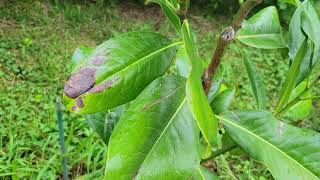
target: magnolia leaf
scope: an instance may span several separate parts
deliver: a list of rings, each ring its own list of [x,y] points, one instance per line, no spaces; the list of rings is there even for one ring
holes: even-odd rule
[[[235,97],[235,92],[236,92],[235,88],[229,88],[225,90],[217,94],[217,95],[213,100],[210,105],[214,113],[217,114],[224,112],[228,109]]]
[[[253,16],[248,20],[244,21],[241,28],[237,33],[237,39],[243,43],[249,46],[256,47],[254,48],[270,49],[285,48],[286,46],[281,33],[281,28],[279,19],[277,11],[273,5],[269,7],[265,8]]]
[[[253,158],[265,164],[269,169],[275,179],[288,179],[292,180],[299,179],[318,180],[320,176],[319,167],[320,169],[320,134],[314,131],[298,128],[275,119],[271,113],[263,111],[243,111],[239,112],[231,112],[219,118],[226,130],[237,144]]]
[[[280,92],[280,97],[275,111],[278,112],[280,112],[281,108],[283,108],[286,103],[287,103],[294,88],[298,77],[300,72],[300,66],[304,57],[306,53],[307,49],[306,41],[304,41],[304,42],[299,49],[290,68],[286,79]]]
[[[159,76],[163,75],[171,63],[175,53],[175,47],[179,42],[173,43],[161,35],[156,33],[146,32],[131,32],[113,38],[105,42],[96,48],[82,63],[78,64],[72,72],[65,85],[64,90],[64,98],[67,108],[72,111],[79,114],[89,114],[106,110],[120,105],[132,100],[150,83]]]
[[[289,111],[285,114],[292,120],[302,120],[308,117],[312,109],[312,100],[307,98],[310,96],[310,92],[303,97],[304,98],[306,98],[306,100],[302,100],[300,101],[289,109]],[[302,82],[294,89],[290,98],[290,101],[294,99],[304,91],[307,86],[307,82]]]
[[[212,147],[218,145],[218,122],[214,115],[202,86],[202,66],[201,61],[198,55],[197,49],[196,49],[194,40],[191,34],[187,20],[185,20],[182,26],[182,33],[185,46],[189,61],[190,61],[190,69],[186,84],[186,95],[188,104],[193,115],[196,120],[202,134],[207,143]]]
[[[165,0],[147,0],[147,2],[153,2],[159,4],[162,9],[163,12],[169,21],[173,26],[179,35],[180,33],[181,35],[181,22],[179,17],[177,13],[178,9],[178,8],[175,7],[176,2],[172,4],[172,2]]]
[[[200,152],[199,131],[186,102],[185,87],[185,79],[177,76],[166,76],[157,79],[148,86],[135,100],[131,102],[130,107],[120,119],[110,137],[106,168],[106,175],[105,179],[134,179],[138,180],[143,179],[186,179],[190,178],[198,167],[200,162]]]
[[[260,74],[257,70],[255,66],[252,61],[251,61],[247,55],[244,55],[243,59],[246,70],[250,81],[253,93],[255,97],[258,109],[262,110],[266,109],[267,103],[267,95],[264,83],[263,84],[263,80]]]
[[[296,85],[300,84],[309,74],[310,70],[310,67],[314,67],[317,62],[319,58],[320,52],[320,36],[317,35],[318,31],[320,28],[320,24],[318,16],[315,10],[309,2],[306,1],[302,3],[299,3],[299,7],[295,12],[290,23],[289,30],[289,40],[288,44],[289,50],[289,57],[293,60],[297,53],[299,48],[302,44],[304,40],[308,39],[307,47],[307,51],[302,61],[300,69],[300,73],[296,83]]]

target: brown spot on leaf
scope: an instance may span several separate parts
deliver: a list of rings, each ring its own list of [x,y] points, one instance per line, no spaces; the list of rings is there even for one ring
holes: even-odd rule
[[[77,106],[77,107],[82,108],[84,107],[83,100],[81,98],[82,97],[77,98],[76,102]]]
[[[95,55],[90,58],[91,64],[95,66],[100,66],[106,63],[108,59],[108,54],[110,53],[106,50],[105,52],[95,54]]]
[[[98,93],[111,88],[115,82],[119,80],[119,77],[114,78],[109,80],[104,81],[90,89],[88,92],[91,93]]]
[[[86,92],[94,86],[95,82],[95,75],[96,69],[94,68],[80,68],[76,73],[71,75],[68,79],[68,80],[65,84],[64,89],[64,93],[69,97],[74,99]]]
[[[72,111],[76,111],[77,109],[76,105],[75,107],[74,105],[71,109]]]

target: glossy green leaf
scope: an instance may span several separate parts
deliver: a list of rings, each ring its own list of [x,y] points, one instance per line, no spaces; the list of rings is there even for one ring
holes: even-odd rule
[[[306,100],[302,100],[290,108],[286,115],[287,116],[292,120],[302,120],[308,117],[312,109],[312,100],[307,98],[311,95],[310,94],[309,92],[307,95],[302,98],[306,98]],[[307,86],[307,84],[306,82],[302,82],[294,89],[290,98],[290,101],[296,98],[299,94],[303,92]]]
[[[320,52],[320,36],[317,35],[320,28],[320,24],[317,13],[309,2],[307,1],[299,3],[299,7],[294,14],[291,21],[289,29],[289,56],[293,60],[299,48],[305,39],[308,39],[307,47],[307,51],[303,60],[301,64],[299,77],[298,77],[296,85],[304,80],[308,75],[310,70],[309,66],[314,67],[317,62],[319,58]]]
[[[210,104],[211,107],[214,113],[217,114],[224,112],[228,109],[235,97],[235,92],[236,92],[235,88],[229,88],[217,94],[217,95]]]
[[[269,169],[275,179],[284,180],[298,180],[302,179],[311,180],[318,180],[320,175],[320,134],[310,130],[302,129],[298,128],[275,119],[271,113],[263,111],[243,111],[241,112],[231,112],[219,118],[220,119],[224,127],[236,143],[253,158],[265,164]]]
[[[279,19],[277,11],[273,5],[269,7],[265,8],[256,14],[248,20],[244,21],[241,28],[237,33],[237,39],[246,45],[251,46],[257,48],[270,49],[285,48],[286,46],[281,33],[281,28]]]
[[[175,7],[170,1],[166,0],[147,0],[147,2],[153,2],[159,4],[161,7],[163,12],[169,21],[173,26],[179,35],[180,33],[181,35],[181,22],[179,17],[177,13],[178,9],[175,8]]]
[[[186,102],[185,87],[185,79],[177,76],[164,76],[154,81],[131,103],[129,108],[121,118],[117,124],[110,138],[107,158],[106,173],[106,179],[126,180],[133,179],[137,180],[144,179],[152,180],[165,179],[186,179],[190,178],[198,167],[200,162],[199,137],[199,131]]]
[[[262,110],[266,109],[267,105],[267,95],[265,86],[263,82],[263,80],[260,74],[257,70],[255,66],[252,61],[251,61],[247,55],[244,55],[243,59],[246,70],[250,81],[253,93],[255,97],[258,109]]]
[[[184,46],[180,46],[177,52],[176,57],[176,64],[177,74],[183,77],[187,78],[187,77],[189,73],[189,63],[188,56],[186,50]]]
[[[108,143],[109,139],[114,128],[116,124],[120,118],[126,108],[126,105],[122,105],[122,106],[117,107],[107,111],[108,112],[100,112],[92,114],[89,114],[85,115],[88,124],[100,137],[106,144]]]
[[[67,108],[72,111],[79,114],[88,114],[103,111],[120,105],[132,100],[151,82],[158,77],[164,74],[171,63],[175,53],[175,46],[181,42],[171,43],[168,39],[157,33],[145,32],[132,32],[118,36],[107,41],[96,48],[92,54],[88,57],[72,71],[71,75],[65,85],[64,91],[65,95],[64,98]]]
[[[280,97],[275,111],[278,112],[285,106],[288,101],[292,92],[294,88],[298,77],[300,72],[300,66],[305,55],[307,50],[307,46],[305,40],[304,42],[299,49],[298,53],[296,55],[292,64],[290,68],[286,79],[280,92]]]
[[[187,101],[193,115],[196,120],[202,134],[206,141],[211,147],[218,144],[218,131],[217,133],[218,126],[218,122],[214,115],[204,91],[202,85],[202,78],[201,80],[202,72],[202,66],[201,61],[198,55],[197,49],[196,49],[194,40],[189,29],[188,22],[185,20],[182,26],[182,32],[183,38],[185,45],[186,51],[188,55],[191,67],[187,80],[186,87],[186,91]]]
[[[195,173],[193,177],[194,179],[195,180],[218,180],[219,178],[208,169],[202,166],[200,166]]]
[[[78,47],[75,51],[72,57],[71,66],[72,70],[73,69],[78,65],[83,63],[93,52],[95,48],[91,47],[81,46],[82,47]]]

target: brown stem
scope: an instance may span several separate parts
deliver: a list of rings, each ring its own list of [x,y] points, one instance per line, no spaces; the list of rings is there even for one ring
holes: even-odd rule
[[[236,33],[241,26],[242,23],[247,16],[253,8],[263,2],[261,1],[263,0],[247,0],[247,1],[243,3],[236,15],[230,26],[229,26],[223,30],[221,34],[216,48],[214,52],[214,54],[208,68],[205,71],[203,75],[203,85],[206,93],[207,95],[209,91],[211,86],[212,81],[211,81],[220,63],[225,49],[229,42],[233,40],[235,36]]]

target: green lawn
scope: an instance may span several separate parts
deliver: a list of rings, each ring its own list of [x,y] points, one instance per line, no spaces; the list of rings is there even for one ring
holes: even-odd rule
[[[62,96],[63,86],[70,72],[70,63],[72,54],[76,47],[80,45],[95,46],[108,39],[121,33],[129,31],[158,31],[173,39],[175,38],[174,31],[157,7],[140,7],[127,4],[116,7],[101,6],[97,4],[79,5],[63,7],[49,4],[42,1],[36,1],[31,3],[27,1],[0,1],[0,179],[19,179],[31,177],[35,179],[56,179],[62,177],[62,170],[58,128],[54,101],[57,96]],[[276,101],[275,97],[280,89],[281,81],[288,68],[288,59],[284,59],[279,51],[263,51],[249,48],[237,42],[230,45],[223,59],[224,77],[224,85],[237,84],[237,98],[233,104],[233,109],[244,108],[253,108],[255,103],[242,61],[241,53],[247,53],[256,64],[265,78],[271,101],[273,107]],[[101,177],[106,160],[106,147],[96,134],[88,127],[84,118],[70,113],[64,110],[64,126],[66,142],[69,173],[72,178],[96,172],[97,177]],[[273,179],[267,169],[259,163],[249,159],[244,155],[237,155],[227,154],[205,165],[216,171],[222,179],[227,179],[234,175],[242,179]],[[209,61],[219,33],[231,21],[225,17],[202,16],[201,10],[193,9],[191,13],[191,25],[197,32],[197,42],[204,60]],[[319,111],[313,110],[311,118],[296,123],[302,126],[306,126],[320,131],[318,119]],[[320,107],[319,103],[314,107]]]

